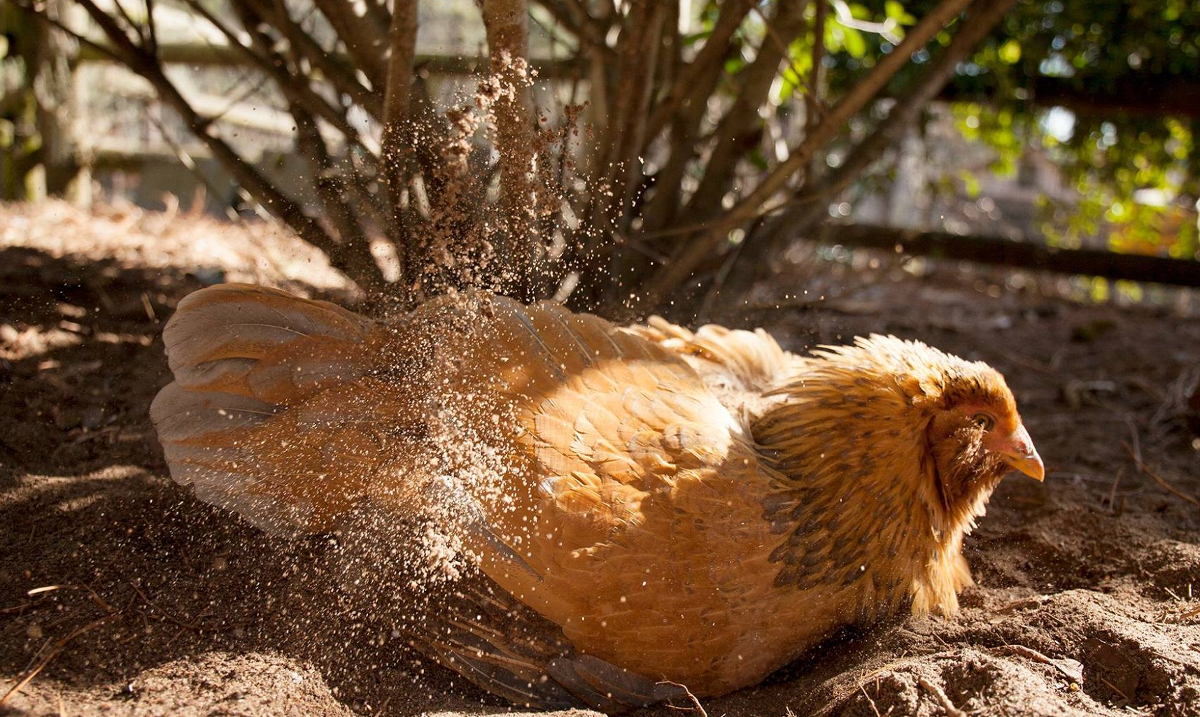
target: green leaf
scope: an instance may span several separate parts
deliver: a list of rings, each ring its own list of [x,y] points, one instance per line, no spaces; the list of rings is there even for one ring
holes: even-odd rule
[[[1000,46],[998,53],[999,60],[1004,63],[1010,65],[1015,64],[1021,59],[1021,48],[1019,43],[1015,39],[1010,39]]]
[[[886,17],[903,26],[916,24],[916,18],[905,10],[904,5],[896,0],[887,0],[885,3],[885,13]]]
[[[866,42],[861,33],[855,29],[842,26],[843,37],[843,44],[848,54],[857,59],[864,58],[867,49]]]
[[[959,173],[959,178],[963,183],[964,189],[969,197],[973,199],[979,196],[981,189],[981,185],[975,174],[967,170],[961,170]]]
[[[8,150],[13,147],[15,136],[15,125],[10,120],[4,119],[0,119],[0,149]]]
[[[760,148],[756,148],[747,158],[751,165],[757,169],[764,172],[768,170],[769,165]]]

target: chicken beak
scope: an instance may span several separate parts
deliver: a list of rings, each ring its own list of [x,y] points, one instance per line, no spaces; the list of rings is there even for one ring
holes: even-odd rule
[[[1017,430],[993,450],[1004,457],[1005,462],[1014,469],[1040,482],[1044,480],[1045,474],[1044,464],[1038,453],[1026,428],[1019,424]]]

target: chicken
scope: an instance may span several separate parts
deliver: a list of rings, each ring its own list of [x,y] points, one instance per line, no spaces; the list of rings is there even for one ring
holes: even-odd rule
[[[376,323],[331,304],[248,285],[221,285],[185,297],[163,333],[174,381],[158,394],[150,411],[174,479],[270,532],[334,530],[355,506],[367,504],[398,520],[441,507],[489,586],[468,621],[449,620],[428,635],[427,651],[485,688],[520,704],[548,707],[589,706],[614,712],[670,697],[679,683],[698,695],[720,695],[758,682],[846,624],[864,625],[902,612],[954,614],[959,591],[972,581],[960,548],[1001,477],[1013,468],[1041,481],[1045,471],[1002,376],[983,363],[965,361],[919,343],[876,335],[802,356],[783,351],[768,334],[706,326],[694,333],[656,318],[627,329],[547,302],[529,306],[480,292],[432,300],[393,324]],[[539,621],[557,633],[534,646],[510,636],[510,623]]]

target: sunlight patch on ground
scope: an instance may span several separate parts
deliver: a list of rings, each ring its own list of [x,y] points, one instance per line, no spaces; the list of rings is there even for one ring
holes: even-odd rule
[[[94,261],[113,261],[127,266],[170,267],[196,274],[204,282],[238,281],[276,285],[287,281],[298,282],[320,290],[347,290],[353,285],[341,274],[332,268],[324,254],[274,223],[252,220],[229,224],[205,216],[171,212],[151,212],[128,206],[97,207],[93,213],[84,212],[63,201],[48,201],[37,205],[0,204],[0,247],[20,247],[38,250],[59,257],[70,255]]]

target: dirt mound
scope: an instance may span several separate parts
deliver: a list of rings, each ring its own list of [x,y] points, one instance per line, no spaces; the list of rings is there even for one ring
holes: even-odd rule
[[[286,236],[262,225],[226,226],[199,219],[112,209],[92,216],[53,203],[39,208],[0,206],[0,690],[5,708],[31,714],[484,714],[506,709],[409,650],[389,619],[353,597],[352,583],[370,575],[372,566],[346,560],[343,535],[295,541],[273,540],[170,483],[147,414],[148,402],[169,378],[160,341],[161,323],[185,294],[213,280],[254,280],[345,301],[353,296],[346,285]],[[1049,470],[1044,485],[1012,476],[1002,484],[966,549],[979,585],[965,591],[961,616],[912,620],[839,636],[759,687],[703,704],[711,715],[833,714],[844,715],[1200,715],[1200,506],[1200,452],[1185,424],[1182,387],[1200,364],[1200,321],[1153,309],[1086,306],[1004,286],[1003,278],[942,269],[917,279],[884,259],[863,270],[826,262],[774,279],[715,309],[713,318],[737,326],[764,326],[794,351],[868,332],[891,332],[991,363],[1007,375]],[[801,286],[838,286],[850,292],[821,302],[783,298]],[[203,237],[221,243],[222,252],[192,251]],[[399,589],[390,608],[411,609]],[[678,715],[664,706],[648,714]]]

